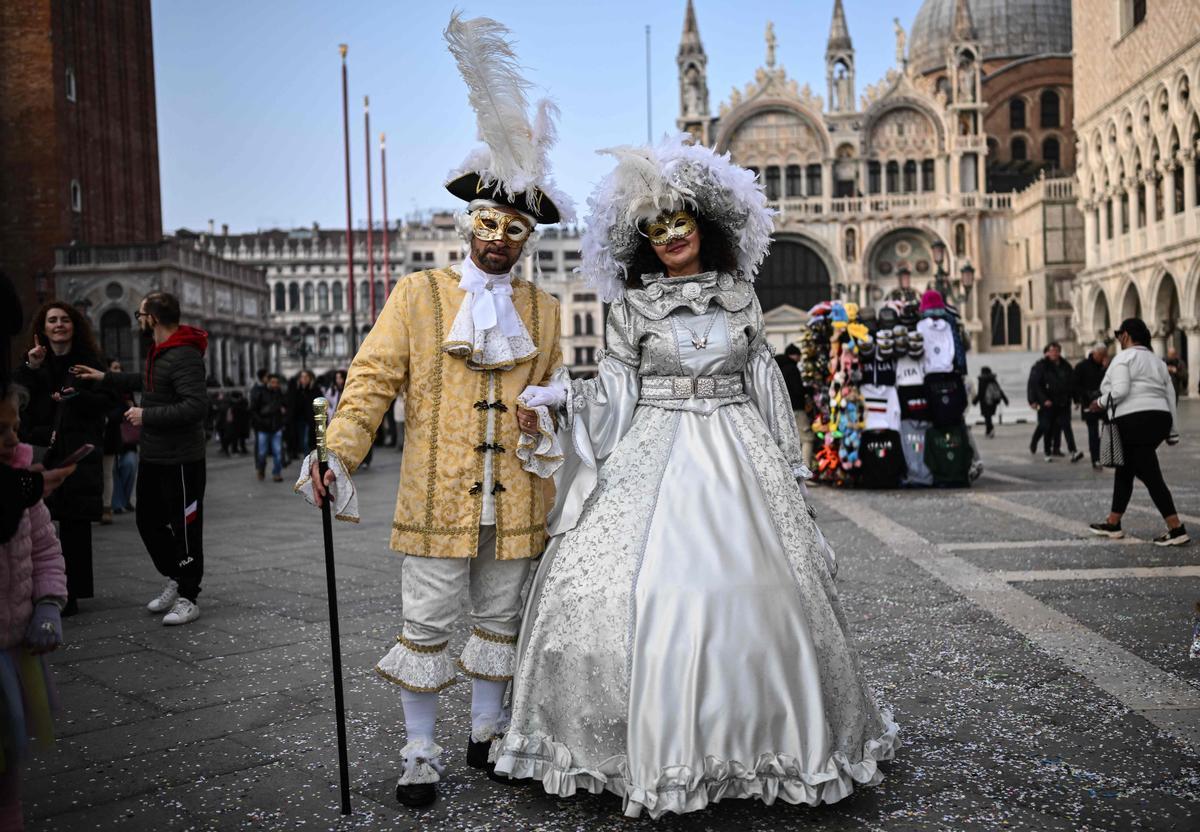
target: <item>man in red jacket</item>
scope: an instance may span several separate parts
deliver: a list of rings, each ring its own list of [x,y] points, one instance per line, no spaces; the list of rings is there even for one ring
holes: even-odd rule
[[[136,315],[143,333],[152,334],[155,342],[147,358],[144,374],[103,372],[77,364],[72,371],[81,379],[105,382],[120,389],[142,392],[141,404],[125,411],[126,421],[142,427],[135,505],[138,529],[157,570],[168,580],[163,591],[146,606],[151,613],[166,613],[161,623],[168,626],[190,623],[201,614],[196,602],[203,572],[202,519],[206,477],[204,420],[208,409],[204,355],[208,338],[206,331],[180,324],[180,306],[176,297],[166,292],[152,292],[143,299]]]

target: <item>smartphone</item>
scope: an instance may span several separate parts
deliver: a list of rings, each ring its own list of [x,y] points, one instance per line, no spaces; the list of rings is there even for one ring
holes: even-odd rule
[[[96,447],[90,443],[85,443],[64,459],[58,463],[56,467],[65,467],[77,463],[90,454]]]
[[[68,400],[77,396],[79,391],[70,387],[64,386],[58,391],[60,400]]]

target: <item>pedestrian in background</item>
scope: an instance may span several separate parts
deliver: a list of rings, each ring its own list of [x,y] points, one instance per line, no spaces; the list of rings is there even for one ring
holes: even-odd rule
[[[39,498],[29,508],[21,507],[16,530],[0,546],[0,736],[0,831],[24,829],[20,792],[21,765],[32,737],[46,744],[53,740],[51,726],[53,687],[49,664],[41,656],[57,648],[62,642],[61,608],[67,601],[68,590],[63,557],[48,509]],[[32,447],[18,442],[18,432],[21,390],[0,378],[0,466],[7,470],[26,471],[32,460]]]
[[[978,404],[985,423],[986,438],[992,438],[994,434],[993,418],[1000,404],[1009,405],[1009,401],[1001,386],[997,377],[990,368],[985,366],[981,370],[977,384],[977,390],[973,398],[973,403]]]
[[[1101,469],[1100,458],[1100,428],[1104,413],[1090,409],[1090,404],[1099,398],[1101,386],[1109,360],[1107,346],[1104,342],[1096,342],[1091,347],[1087,356],[1076,365],[1073,372],[1073,384],[1076,400],[1081,408],[1081,416],[1087,427],[1089,452],[1092,466],[1095,470]]]
[[[1070,421],[1073,398],[1073,374],[1071,366],[1061,358],[1061,345],[1052,341],[1044,350],[1044,358],[1035,364],[1031,372],[1030,383],[1031,402],[1036,402],[1046,462],[1050,462],[1056,457],[1064,456],[1061,450],[1061,438],[1065,435],[1072,462],[1077,462],[1084,457],[1077,449]]]
[[[132,507],[132,489],[136,464],[136,446],[140,428],[129,424],[124,418],[125,411],[136,404],[129,392],[113,396],[115,403],[108,412],[104,432],[103,447],[104,461],[103,474],[104,480],[102,525],[112,524],[113,513],[120,513]],[[109,358],[106,365],[109,372],[118,373],[124,372],[121,361]]]
[[[802,355],[801,350],[794,344],[788,344],[782,355],[774,356],[780,369],[789,397],[801,444],[801,453],[805,466],[813,468],[813,451],[815,436],[812,430],[812,419],[806,412],[806,392],[799,366]]]
[[[105,419],[115,397],[110,393],[78,382],[69,370],[75,365],[84,365],[99,373],[104,364],[89,321],[79,310],[67,303],[56,300],[42,307],[32,321],[33,343],[22,366],[15,372],[14,381],[29,390],[29,401],[22,415],[22,439],[43,452],[39,462],[51,469],[87,443],[94,449],[79,462],[76,474],[46,502],[52,516],[59,524],[59,535],[68,575],[68,599],[62,613],[70,616],[78,610],[78,600],[94,597],[92,523],[102,519],[104,486],[103,443]]]
[[[267,387],[257,396],[257,406],[251,414],[251,420],[255,433],[257,479],[264,480],[267,454],[270,453],[273,461],[272,476],[275,482],[282,482],[283,448],[283,436],[288,410],[280,378],[275,373],[267,376]]]
[[[130,407],[124,418],[131,424],[142,428],[136,488],[136,514],[138,530],[158,572],[168,580],[161,593],[146,606],[151,613],[164,613],[163,625],[182,625],[198,619],[200,612],[197,602],[203,575],[203,505],[206,482],[206,439],[204,423],[208,408],[204,360],[208,339],[206,331],[180,324],[180,305],[175,295],[155,291],[145,296],[135,314],[143,333],[153,334],[153,345],[148,354],[144,373],[102,373],[80,364],[71,369],[81,379],[99,381],[117,390],[142,393],[140,406]]]
[[[295,457],[303,459],[314,446],[315,424],[312,407],[312,401],[322,395],[316,384],[314,373],[306,369],[299,374],[295,388],[292,392],[289,416],[296,439]]]
[[[1172,347],[1167,350],[1165,362],[1176,398],[1186,395],[1186,389],[1188,374],[1186,362],[1180,357],[1176,348]]]
[[[1152,541],[1159,546],[1181,545],[1190,542],[1186,530],[1176,511],[1171,493],[1164,480],[1157,456],[1157,447],[1165,440],[1170,446],[1179,443],[1175,393],[1167,365],[1150,350],[1150,332],[1145,323],[1137,318],[1125,319],[1115,334],[1122,349],[1112,360],[1101,384],[1099,397],[1090,405],[1094,411],[1110,411],[1118,429],[1124,464],[1116,466],[1111,511],[1104,522],[1089,525],[1094,534],[1116,539],[1125,536],[1120,523],[1132,496],[1135,477],[1142,481],[1167,525],[1167,531]]]

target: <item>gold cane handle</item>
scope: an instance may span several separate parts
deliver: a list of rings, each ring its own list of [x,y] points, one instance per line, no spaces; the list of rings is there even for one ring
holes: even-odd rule
[[[328,459],[326,436],[328,417],[328,401],[323,397],[316,397],[312,403],[313,414],[315,426],[317,458],[320,463],[326,463]]]

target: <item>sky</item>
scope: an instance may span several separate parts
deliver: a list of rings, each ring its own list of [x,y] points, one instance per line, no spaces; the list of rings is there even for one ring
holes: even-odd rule
[[[473,0],[152,0],[158,128],[164,230],[205,229],[210,219],[234,232],[310,226],[345,227],[345,210],[339,43],[348,43],[353,224],[362,228],[366,218],[363,95],[370,95],[374,219],[382,219],[378,135],[387,133],[389,220],[460,205],[441,185],[475,144],[476,128],[463,83],[441,35],[452,11],[497,17],[515,33],[517,54],[535,88],[530,99],[549,95],[561,106],[560,141],[552,156],[556,180],[580,204],[613,163],[596,149],[646,141],[646,25],[651,26],[651,128],[656,139],[675,126],[679,96],[676,63],[686,0],[555,0],[514,0],[504,5]],[[765,61],[765,24],[774,21],[778,64],[820,96],[826,96],[824,54],[834,0],[695,0],[699,29],[707,56],[711,112],[715,113],[733,86],[743,87]],[[843,0],[856,55],[856,94],[882,77],[895,61],[894,16],[909,30],[921,0]]]

